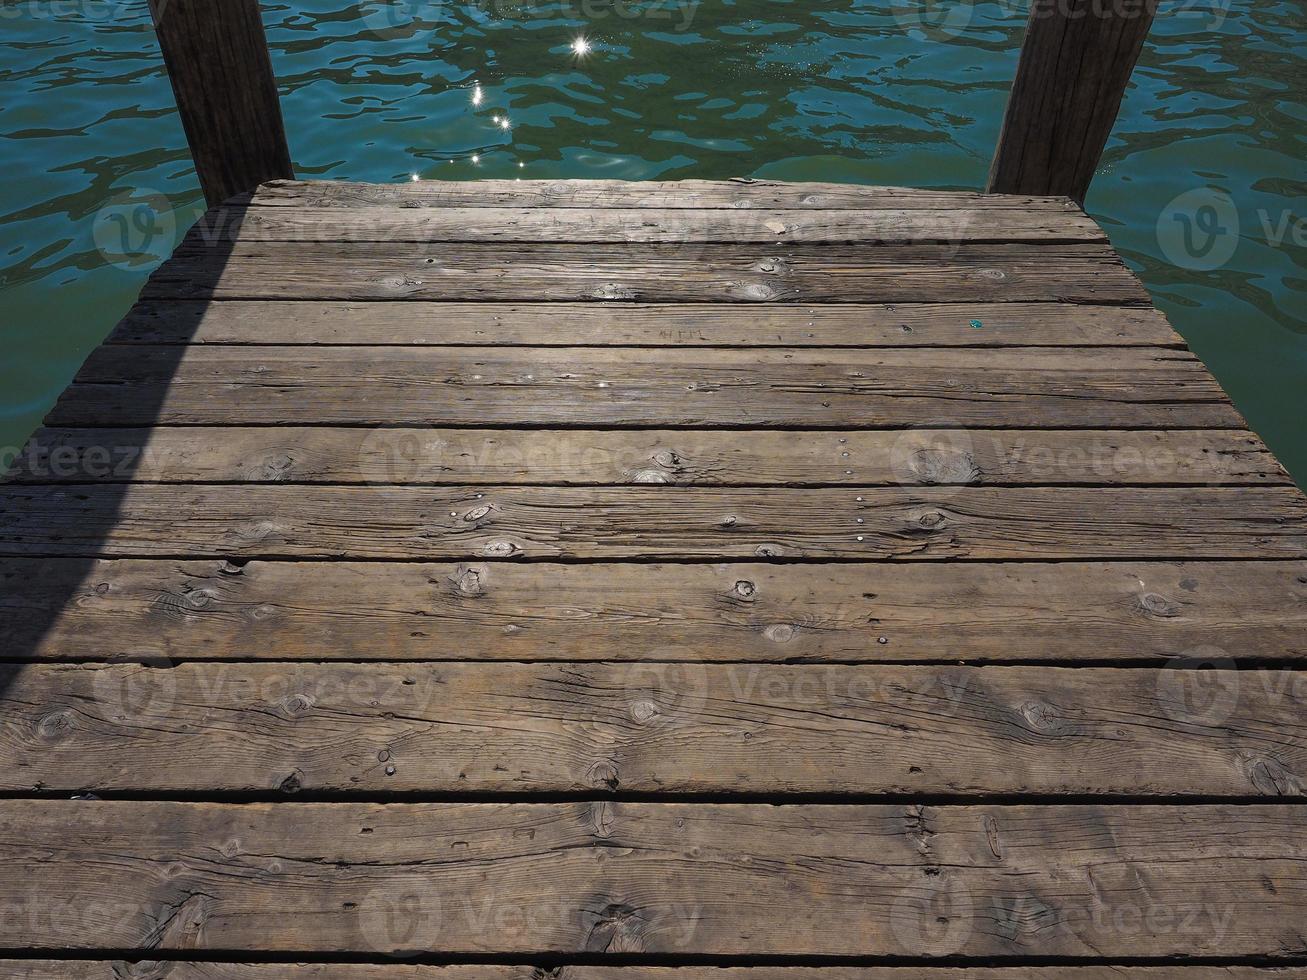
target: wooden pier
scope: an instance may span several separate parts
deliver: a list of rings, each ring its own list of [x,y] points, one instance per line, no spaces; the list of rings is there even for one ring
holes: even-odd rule
[[[294,181],[255,0],[154,0],[157,27],[210,211],[145,286],[139,302],[88,360],[0,488],[0,977],[31,980],[1138,980],[1307,978],[1307,502],[1079,205],[1152,16],[1151,2],[1036,4],[987,193],[764,182],[489,181],[384,186]]]
[[[1302,659],[1307,650],[1307,503],[1080,209],[1063,199],[776,183],[491,183],[375,186],[272,182],[202,221],[67,390],[0,495],[6,637],[0,815],[0,946],[22,956],[3,976],[299,977],[285,965],[182,965],[172,960],[321,960],[317,976],[510,977],[520,961],[582,979],[632,965],[951,962],[1021,966],[994,976],[1104,976],[1092,963],[1296,961],[1306,955],[1307,808],[1300,806],[1307,755]],[[821,976],[926,976],[894,966]],[[101,966],[87,960],[164,960],[164,966]]]

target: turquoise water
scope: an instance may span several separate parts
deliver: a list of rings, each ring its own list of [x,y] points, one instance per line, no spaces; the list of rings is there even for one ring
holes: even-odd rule
[[[721,178],[741,175],[977,189],[984,181],[1025,24],[1025,4],[897,0],[691,0],[438,3],[263,2],[298,174],[375,181],[493,177]],[[1301,4],[1245,0],[1173,0],[1164,2],[1087,204],[1160,305],[1301,483],[1307,483],[1307,226],[1307,23]],[[126,195],[166,197],[183,231],[201,202],[143,0],[0,0],[0,140],[7,179],[0,181],[0,351],[0,447],[16,446],[34,427],[90,351],[127,309],[149,268],[149,262],[108,263],[96,246],[97,214]]]

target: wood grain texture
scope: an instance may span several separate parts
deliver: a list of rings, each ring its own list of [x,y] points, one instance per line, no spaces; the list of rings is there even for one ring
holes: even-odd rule
[[[174,301],[137,303],[107,340],[115,344],[497,345],[562,346],[645,345],[663,347],[736,346],[828,347],[1184,346],[1161,312],[1144,308],[1042,303],[772,305],[740,308],[729,304],[461,303],[316,302],[291,300],[222,302]]]
[[[1107,242],[1106,236],[1093,220],[1080,210],[1038,211],[1008,208],[833,210],[729,209],[552,208],[492,207],[411,208],[402,206],[269,208],[241,205],[230,205],[210,210],[186,235],[186,247],[227,242],[534,242],[550,240],[575,243],[868,243],[977,242]]]
[[[1106,244],[807,245],[803,244],[732,245],[708,244],[589,245],[569,243],[320,243],[239,241],[181,249],[153,274],[140,295],[148,299],[328,299],[573,301],[584,300],[728,302],[908,302],[1053,301],[1147,305],[1148,293]]]
[[[527,966],[431,966],[392,962],[384,964],[272,964],[181,961],[0,960],[0,978],[7,980],[546,980],[689,980],[1190,980],[1196,974],[1193,966],[968,967],[965,971],[948,967],[813,967],[779,966],[750,967],[554,966],[547,969]],[[1298,967],[1237,967],[1202,965],[1202,976],[1214,980],[1305,980],[1307,969]]]
[[[198,804],[5,800],[0,806],[0,899],[11,908],[78,909],[70,925],[57,916],[52,927],[20,913],[0,918],[0,948],[260,950],[287,952],[650,953],[689,955],[1101,956],[1106,947],[1119,956],[1300,956],[1307,950],[1294,913],[1307,897],[1307,808],[1299,806],[796,806],[616,803],[524,804]]]
[[[1300,562],[1139,562],[1026,564],[623,565],[522,565],[481,562],[432,564],[8,559],[0,562],[0,605],[10,658],[32,660],[124,658],[330,660],[639,660],[654,649],[665,659],[711,662],[844,661],[869,663],[934,661],[1153,662],[1176,655],[1280,662],[1307,659],[1307,566]]]
[[[486,180],[466,181],[426,181],[380,184],[345,181],[270,181],[256,189],[249,199],[253,205],[296,208],[382,206],[445,208],[466,207],[495,207],[652,208],[661,210],[690,208],[871,209],[901,209],[982,208],[988,210],[1014,209],[1062,214],[1079,210],[1069,199],[842,183],[798,182],[745,179],[720,181],[698,180],[652,181],[586,180]]]
[[[1115,349],[897,350],[846,352],[803,350],[680,350],[445,348],[254,348],[217,346],[134,348],[102,347],[90,357],[46,421],[55,426],[268,424],[584,426],[873,427],[935,426],[1244,428],[1243,421],[1213,378],[1188,351],[1142,348]]]
[[[125,792],[149,794],[294,791],[336,793],[628,793],[792,796],[796,794],[1009,796],[1118,795],[1133,797],[1301,797],[1307,777],[1307,672],[1219,670],[1177,664],[1160,670],[1032,667],[745,665],[662,661],[655,647],[638,662],[615,664],[257,664],[0,666],[0,792]]]
[[[0,957],[0,977],[136,980],[910,980],[1217,976],[1253,980],[1307,973],[1307,810],[1297,804],[1307,780],[1307,503],[1086,216],[1069,199],[764,182],[421,182],[390,186],[273,181],[205,218],[70,387],[0,496]]]
[[[716,486],[785,485],[1232,485],[1289,484],[1291,480],[1259,438],[1247,430],[1011,430],[919,429],[875,431],[565,430],[374,429],[213,427],[200,434],[188,427],[146,429],[41,429],[29,440],[8,478],[21,482],[212,482],[251,483],[568,485],[661,484]]]
[[[904,560],[940,559],[1255,558],[1301,559],[1307,552],[1307,500],[1295,487],[1150,489],[994,488],[707,489],[678,487],[545,488],[397,487],[94,485],[68,487],[12,484],[0,487],[0,554],[21,556],[374,558],[378,559],[567,558],[724,558]]]
[[[155,28],[201,187],[211,207],[237,194],[249,192],[266,180],[294,177],[258,0],[149,0]]]
[[[1031,12],[988,183],[991,193],[1060,194],[1083,202],[1157,8],[1157,0],[1115,0],[1110,4],[1093,0],[1035,0]]]

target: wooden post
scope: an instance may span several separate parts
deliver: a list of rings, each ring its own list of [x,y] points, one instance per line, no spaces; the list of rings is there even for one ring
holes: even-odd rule
[[[155,27],[203,192],[210,207],[253,188],[266,180],[294,177],[258,0],[149,0]]]
[[[1065,195],[1082,204],[1120,106],[1121,100],[1153,18],[1158,0],[1034,0],[1029,23],[989,178],[988,192],[1039,195]]]

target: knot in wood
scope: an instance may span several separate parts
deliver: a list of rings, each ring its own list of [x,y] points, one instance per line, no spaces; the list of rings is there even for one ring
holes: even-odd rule
[[[632,718],[640,724],[646,724],[650,722],[659,715],[659,710],[657,705],[652,700],[637,700],[632,705],[630,711]]]
[[[632,482],[642,484],[666,484],[672,482],[669,474],[662,470],[654,469],[645,469],[636,472],[632,478]]]
[[[614,762],[608,760],[604,760],[595,763],[591,768],[588,775],[590,784],[598,787],[602,787],[614,792],[619,788],[620,782],[618,770]]]
[[[1164,596],[1157,593],[1149,592],[1139,596],[1139,606],[1146,614],[1162,618],[1172,618],[1178,616],[1181,610],[1179,606]]]
[[[1062,721],[1053,708],[1047,703],[1036,701],[1031,701],[1023,704],[1020,708],[1020,712],[1030,729],[1041,734],[1057,734],[1063,731],[1065,727]]]
[[[936,508],[926,508],[913,511],[909,516],[909,522],[917,528],[929,531],[935,530],[945,525],[948,520],[947,514]]]
[[[289,718],[293,719],[305,715],[311,710],[315,702],[311,696],[303,694],[296,694],[282,698],[281,705],[283,713]]]
[[[466,522],[476,522],[487,516],[491,510],[490,505],[480,505],[470,509],[464,514],[463,519]]]
[[[71,711],[59,710],[43,716],[36,726],[37,737],[42,741],[52,743],[60,741],[72,735],[76,727]]]
[[[756,586],[753,582],[746,580],[741,580],[736,582],[733,591],[737,597],[747,599],[751,598],[755,595],[757,590]]]
[[[1247,776],[1259,795],[1285,797],[1303,795],[1303,782],[1290,770],[1278,760],[1268,756],[1251,760],[1246,767]]]
[[[186,599],[187,604],[192,608],[198,610],[206,608],[215,599],[214,594],[206,590],[199,589],[191,591],[187,594]]]
[[[592,290],[590,294],[590,298],[602,300],[631,300],[636,298],[636,293],[634,289],[617,283],[606,283]]]
[[[611,837],[614,831],[616,822],[616,807],[611,801],[601,800],[591,803],[589,817],[593,835],[601,839],[606,839]]]
[[[909,464],[911,472],[920,482],[928,484],[970,484],[980,482],[982,472],[972,456],[967,452],[942,449],[921,449],[912,454]]]
[[[788,275],[792,271],[790,266],[784,259],[777,257],[772,257],[760,261],[752,267],[752,271],[764,274],[773,275]]]
[[[456,578],[456,584],[458,591],[464,595],[473,596],[482,594],[483,589],[481,573],[478,569],[468,568],[463,570]]]
[[[511,542],[502,540],[497,540],[489,542],[483,546],[482,553],[487,557],[491,557],[502,558],[511,556],[517,551],[517,547]]]
[[[769,302],[778,299],[780,295],[779,291],[767,283],[761,282],[735,283],[729,291],[732,296],[743,300],[757,302]]]

